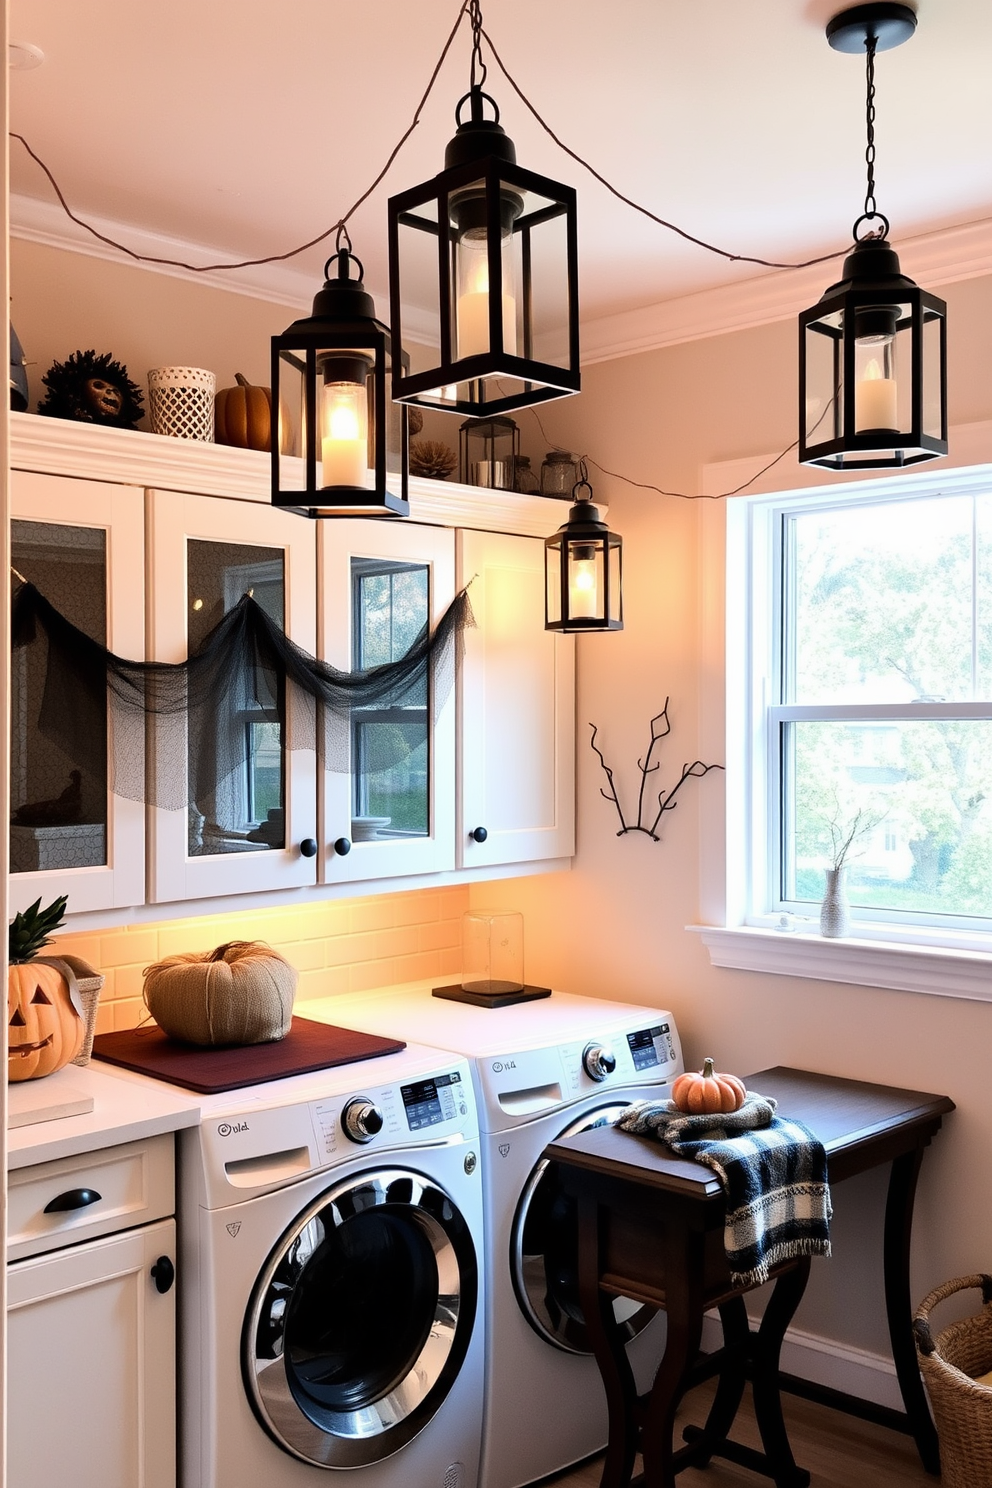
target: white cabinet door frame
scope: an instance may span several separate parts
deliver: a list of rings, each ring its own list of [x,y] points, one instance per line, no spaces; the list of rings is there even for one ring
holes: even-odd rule
[[[190,539],[280,548],[284,551],[285,630],[290,639],[313,655],[316,643],[316,543],[314,522],[292,513],[251,503],[157,491],[148,491],[148,624],[150,653],[154,660],[176,662],[187,657],[187,544]],[[301,855],[300,843],[317,835],[316,756],[312,749],[293,749],[294,731],[300,726],[290,707],[284,755],[286,786],[285,848],[199,856],[189,855],[187,811],[150,809],[150,902],[167,902],[311,885],[316,881],[316,858]],[[163,720],[152,731],[152,769],[156,749],[186,760],[186,728],[183,720]]]
[[[466,631],[464,660],[458,684],[459,768],[458,868],[469,868],[569,857],[574,851],[574,637],[545,631],[544,544],[539,539],[461,529],[457,534],[458,586],[467,583],[477,626]],[[480,844],[471,834],[480,827],[488,834]]]
[[[323,771],[320,853],[322,882],[335,883],[453,870],[455,863],[454,832],[455,691],[453,686],[437,717],[430,739],[429,796],[429,835],[354,843],[347,855],[336,854],[333,843],[342,837],[351,839],[353,785],[351,773]],[[352,557],[427,564],[430,570],[430,619],[433,626],[454,597],[454,532],[403,521],[347,519],[322,522],[318,536],[320,572],[320,656],[339,670],[352,670],[353,610]]]
[[[144,529],[143,493],[135,489],[94,481],[15,471],[11,472],[11,519],[104,530],[106,537],[106,645],[114,654],[140,661],[145,656],[143,575]],[[108,717],[108,798],[106,864],[92,867],[10,874],[10,911],[23,910],[40,896],[47,900],[66,894],[70,913],[139,905],[145,900],[145,816],[143,804],[111,794],[114,741],[113,719]]]

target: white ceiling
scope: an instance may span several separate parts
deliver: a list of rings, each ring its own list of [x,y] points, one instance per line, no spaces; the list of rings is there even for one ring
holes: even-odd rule
[[[108,7],[55,0],[11,0],[10,39],[42,48],[43,65],[11,74],[11,124],[49,165],[76,213],[119,230],[139,250],[159,239],[192,245],[197,262],[281,253],[331,225],[371,183],[410,120],[457,15],[458,0],[134,0]],[[823,34],[836,0],[487,0],[484,23],[511,74],[560,138],[626,194],[697,235],[735,252],[784,261],[844,248],[864,197],[864,65],[829,48]],[[877,198],[891,221],[893,242],[956,225],[992,221],[991,0],[920,0],[918,33],[904,46],[877,58]],[[539,128],[490,59],[489,84],[522,165],[574,185],[578,190],[582,319],[612,316],[769,272],[750,264],[733,264],[680,240],[613,198]],[[440,171],[455,104],[468,85],[470,33],[464,21],[417,128],[379,189],[349,224],[382,316],[386,313],[385,209],[387,196]],[[34,219],[69,229],[41,172],[15,140],[11,145],[12,226]],[[270,277],[289,300],[312,291],[329,248],[311,250]],[[265,277],[239,270],[227,280],[257,286]],[[826,286],[834,272],[829,264],[816,273]]]

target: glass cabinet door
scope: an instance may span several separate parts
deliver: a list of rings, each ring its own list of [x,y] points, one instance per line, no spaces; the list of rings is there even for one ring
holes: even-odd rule
[[[155,902],[232,894],[315,882],[315,860],[308,841],[316,836],[316,758],[312,748],[294,751],[292,704],[279,686],[258,680],[242,695],[233,681],[214,709],[199,709],[187,717],[157,719],[154,734],[154,767],[164,790],[174,797],[176,767],[186,804],[179,809],[154,809],[153,898]],[[152,643],[156,660],[177,661],[197,651],[221,619],[248,593],[281,630],[311,655],[315,649],[315,543],[312,524],[295,515],[254,504],[152,491],[150,499]]]
[[[454,867],[454,686],[439,710],[426,682],[351,712],[346,740],[323,774],[322,865],[324,881],[335,882],[446,870]],[[446,530],[368,520],[347,520],[324,523],[318,535],[322,589],[321,657],[342,670],[364,670],[401,659],[424,627],[432,627],[454,594],[454,533]]]
[[[50,718],[62,705],[57,675],[49,673],[46,641],[42,633],[11,656],[10,885],[11,910],[22,909],[39,897],[67,896],[69,913],[143,903],[144,897],[143,804],[113,796],[114,738],[105,698],[93,702],[70,721],[78,746],[69,754]],[[12,473],[11,562],[16,574],[31,582],[65,619],[96,641],[120,655],[141,661],[144,651],[142,575],[143,499],[140,491],[94,482],[16,472]],[[141,760],[125,773],[133,779],[141,770]],[[130,734],[131,747],[142,738],[139,728]]]

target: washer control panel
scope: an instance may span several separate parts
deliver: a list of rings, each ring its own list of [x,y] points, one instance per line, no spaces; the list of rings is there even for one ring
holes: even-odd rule
[[[401,1086],[401,1094],[409,1127],[412,1132],[445,1124],[467,1115],[466,1084],[458,1070]]]

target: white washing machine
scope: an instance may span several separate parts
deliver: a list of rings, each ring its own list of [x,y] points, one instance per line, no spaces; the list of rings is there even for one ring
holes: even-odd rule
[[[484,1376],[483,1209],[477,1112],[469,1066],[448,1052],[411,1045],[400,1053],[202,1099],[202,1125],[181,1135],[181,1334],[180,1452],[183,1488],[326,1488],[335,1469],[345,1470],[351,1488],[477,1488]]]
[[[416,1036],[466,1056],[471,1062],[479,1111],[483,1154],[487,1358],[481,1488],[520,1488],[597,1452],[607,1441],[607,1414],[602,1384],[589,1348],[577,1293],[577,1236],[574,1205],[560,1190],[555,1169],[541,1158],[546,1145],[560,1136],[612,1120],[632,1100],[659,1096],[659,1087],[684,1069],[675,1019],[668,1011],[562,994],[493,1010],[432,997],[429,983],[417,986],[306,1003],[307,1016],[397,1037]],[[619,1298],[616,1311],[630,1332],[628,1351],[640,1388],[648,1388],[664,1346],[664,1319]]]

